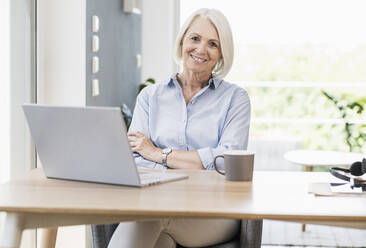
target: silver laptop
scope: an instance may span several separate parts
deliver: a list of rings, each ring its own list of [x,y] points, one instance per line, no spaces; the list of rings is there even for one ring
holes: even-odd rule
[[[50,178],[54,178],[134,186],[146,186],[164,182],[172,181],[189,177],[187,175],[168,172],[138,172],[129,144],[126,129],[120,109],[115,107],[66,107],[32,104],[24,104],[23,108],[30,130],[33,139],[46,176]]]

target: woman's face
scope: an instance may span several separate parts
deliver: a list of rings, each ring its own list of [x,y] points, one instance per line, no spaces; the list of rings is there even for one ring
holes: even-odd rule
[[[192,23],[188,29],[183,39],[182,44],[182,50],[184,71],[185,69],[194,73],[207,73],[211,74],[216,64],[221,57],[221,51],[219,37],[216,29],[214,25],[208,20],[204,18],[198,17]]]

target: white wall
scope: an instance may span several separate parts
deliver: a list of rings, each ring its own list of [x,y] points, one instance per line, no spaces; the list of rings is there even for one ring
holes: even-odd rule
[[[38,103],[58,105],[85,105],[85,42],[86,22],[85,18],[86,12],[86,0],[81,0],[77,1],[73,0],[38,0],[38,83]]]
[[[32,0],[15,0],[10,2],[10,78],[10,99],[9,103],[10,117],[10,178],[25,174],[34,166],[33,160],[34,152],[34,148],[31,143],[31,139],[21,106],[24,103],[33,101],[32,94],[33,75],[32,68],[32,19],[33,11],[32,4]]]
[[[10,60],[9,75],[10,81],[8,90],[9,102],[8,106],[10,123],[10,138],[9,177],[13,178],[24,174],[34,167],[34,148],[31,142],[30,136],[21,107],[23,103],[33,101],[32,95],[33,73],[32,69],[33,63],[32,35],[33,31],[33,18],[34,11],[33,4],[33,0],[12,0],[8,1],[10,10],[9,17],[9,32],[10,36],[9,45],[10,43],[9,56]],[[35,239],[35,231],[26,231],[22,236],[22,242],[21,247],[34,247]]]
[[[9,124],[10,120],[9,111],[9,94],[10,96],[9,86],[10,82],[9,81],[9,38],[10,35],[9,30],[9,0],[5,1],[0,1],[0,28],[3,37],[0,41],[0,108],[0,174],[0,183],[2,183],[9,178],[9,161],[10,151],[9,147],[10,133]],[[3,224],[4,214],[0,212],[0,233],[2,233],[3,228]]]
[[[86,101],[85,92],[85,64],[86,0],[37,0],[38,14],[38,88],[37,102],[42,104],[63,105],[84,106]],[[82,247],[86,247],[85,232],[85,226],[59,227],[57,239],[56,248],[68,247],[72,248]],[[37,165],[41,165],[39,159]]]
[[[9,178],[9,145],[10,134],[9,123],[10,119],[9,112],[9,97],[10,93],[9,88],[10,83],[9,80],[9,49],[10,51],[9,42],[10,37],[9,28],[9,0],[4,1],[0,1],[0,29],[3,37],[0,41],[0,107],[0,152],[0,184]]]
[[[173,57],[173,46],[175,37],[179,30],[179,12],[180,0],[142,0],[142,71],[141,80],[143,81],[150,77],[154,78],[158,81],[163,81],[168,79],[173,73],[177,71],[177,67],[174,62]]]

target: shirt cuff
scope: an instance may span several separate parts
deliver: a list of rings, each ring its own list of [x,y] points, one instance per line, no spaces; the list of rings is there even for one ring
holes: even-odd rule
[[[199,149],[198,152],[199,155],[204,168],[207,170],[211,170],[214,169],[213,166],[213,155],[211,149],[212,148],[207,147],[205,148]]]
[[[159,163],[155,163],[155,169],[167,169],[169,168],[165,165]]]
[[[141,156],[137,154],[134,154],[135,164],[138,166],[136,167],[150,168],[154,169],[156,166],[156,162],[153,162],[145,159]]]
[[[162,164],[161,164],[144,159],[141,155],[137,154],[134,154],[135,164],[136,162],[137,167],[147,168],[156,169],[167,169],[168,167]]]

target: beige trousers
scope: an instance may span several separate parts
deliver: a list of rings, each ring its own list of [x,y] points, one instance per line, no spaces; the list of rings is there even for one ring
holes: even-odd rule
[[[107,248],[171,248],[175,248],[177,243],[186,247],[202,247],[221,243],[232,239],[238,232],[240,222],[238,220],[220,219],[189,219],[184,218],[180,219],[165,219],[154,221],[130,222],[124,222],[120,223],[113,235]]]

